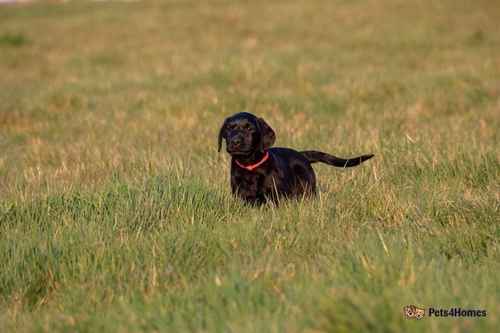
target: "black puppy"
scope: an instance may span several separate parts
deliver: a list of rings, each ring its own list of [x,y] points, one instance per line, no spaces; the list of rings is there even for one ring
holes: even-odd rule
[[[254,204],[261,204],[269,200],[277,203],[278,197],[295,197],[310,196],[316,194],[316,180],[314,171],[311,164],[317,162],[321,162],[338,167],[350,167],[358,165],[375,155],[364,155],[349,159],[340,158],[318,151],[304,151],[300,152],[287,148],[269,148],[275,143],[275,134],[273,130],[263,119],[246,112],[240,112],[226,119],[221,127],[218,138],[218,150],[221,151],[222,139],[226,139],[226,150],[232,156],[231,167],[231,187],[233,193],[245,201]]]

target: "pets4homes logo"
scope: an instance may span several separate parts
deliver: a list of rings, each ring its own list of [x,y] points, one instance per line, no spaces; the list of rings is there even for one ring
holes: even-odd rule
[[[404,312],[405,318],[410,319],[420,319],[424,317],[425,315],[425,309],[417,307],[414,305],[408,305],[403,308]]]
[[[408,305],[403,307],[404,315],[406,319],[415,319],[419,320],[426,316],[431,317],[445,317],[458,318],[462,317],[465,318],[478,317],[478,318],[487,316],[487,311],[483,309],[465,309],[458,307],[446,308],[448,309],[430,307],[426,309],[418,307],[414,305]]]

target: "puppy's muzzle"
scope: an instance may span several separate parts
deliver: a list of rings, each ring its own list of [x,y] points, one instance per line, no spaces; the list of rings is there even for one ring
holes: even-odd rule
[[[227,150],[231,152],[238,152],[244,150],[244,140],[242,136],[240,135],[233,135],[228,141]]]

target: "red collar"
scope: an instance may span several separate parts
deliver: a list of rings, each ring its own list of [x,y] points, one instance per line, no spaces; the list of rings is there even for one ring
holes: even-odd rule
[[[244,165],[239,162],[235,159],[235,161],[238,166],[247,170],[252,171],[264,163],[269,157],[269,152],[268,154],[267,150],[263,158],[258,162],[254,164],[248,165]]]

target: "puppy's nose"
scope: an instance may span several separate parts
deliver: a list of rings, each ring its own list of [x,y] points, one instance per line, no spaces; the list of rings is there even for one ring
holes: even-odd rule
[[[234,138],[233,137],[232,144],[233,146],[238,147],[241,145],[242,141],[242,139],[238,137]]]

